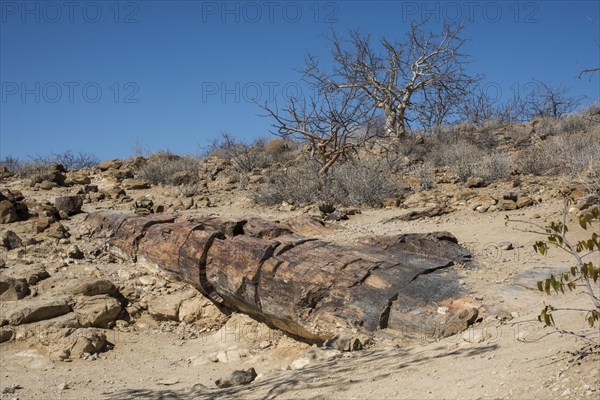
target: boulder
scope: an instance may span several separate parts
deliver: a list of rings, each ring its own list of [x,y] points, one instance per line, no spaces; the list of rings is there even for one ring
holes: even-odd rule
[[[76,299],[73,309],[78,316],[80,321],[84,324],[88,324],[93,327],[107,328],[117,319],[121,312],[122,308],[120,303],[115,298],[105,295],[100,295],[96,296],[81,296]]]
[[[465,183],[466,188],[478,188],[486,186],[486,182],[484,179],[477,177],[469,177]]]
[[[508,199],[503,199],[498,202],[497,207],[498,210],[505,211],[516,210],[518,207],[516,202],[512,200]]]
[[[8,200],[2,200],[0,203],[0,224],[5,224],[12,223],[18,221],[18,215],[13,203]]]
[[[213,324],[218,324],[224,321],[224,314],[208,299],[202,296],[195,296],[191,298],[183,300],[180,304],[178,311],[178,321],[189,323],[201,322],[206,325]]]
[[[100,329],[95,328],[73,329],[66,328],[62,330],[53,332],[53,335],[48,338],[53,340],[47,342],[50,354],[58,358],[62,355],[68,355],[68,357],[76,359],[81,358],[85,353],[90,354],[94,354],[102,352],[107,349],[108,343],[106,336]]]
[[[468,308],[462,310],[457,314],[450,318],[445,324],[442,330],[441,336],[450,336],[456,334],[465,330],[475,322],[478,316],[478,310],[475,308]]]
[[[519,209],[532,206],[534,203],[533,199],[532,199],[529,197],[522,197],[518,199],[516,203],[517,208]]]
[[[57,210],[64,213],[69,216],[81,212],[81,208],[83,204],[83,197],[78,195],[71,196],[63,196],[55,198],[54,204]]]
[[[51,224],[49,228],[44,231],[45,236],[49,238],[59,240],[64,238],[68,238],[70,235],[65,227],[59,222],[55,222]]]
[[[0,329],[0,343],[6,342],[10,340],[14,337],[14,332],[11,328],[7,327],[3,327],[1,328]]]
[[[2,318],[7,320],[10,325],[18,325],[25,324],[53,318],[69,313],[71,309],[65,297],[61,299],[38,299],[24,300],[17,302],[4,303],[0,305],[0,311],[2,311]]]
[[[98,168],[102,171],[106,171],[110,169],[120,169],[123,165],[123,161],[119,159],[111,159],[113,160],[108,160],[101,162],[98,166]]]
[[[40,265],[21,265],[15,270],[11,271],[10,275],[14,278],[18,280],[25,281],[29,286],[36,285],[37,283],[50,277],[50,275],[44,267]]]
[[[227,388],[232,387],[249,384],[255,380],[257,376],[256,372],[254,368],[250,368],[246,370],[237,370],[232,373],[228,376],[215,381],[215,385],[219,388]]]
[[[4,275],[0,275],[0,302],[20,300],[29,294],[29,288],[26,279],[16,279]]]
[[[145,181],[127,178],[122,180],[122,184],[123,188],[127,190],[138,190],[151,188],[149,183]]]
[[[75,295],[92,296],[107,295],[118,299],[121,295],[115,285],[110,281],[105,279],[93,278],[88,278],[78,279],[76,282],[66,289],[67,293]]]
[[[162,320],[168,320],[179,321],[180,307],[182,303],[185,300],[189,299],[195,295],[193,291],[185,291],[183,292],[179,292],[169,295],[156,297],[158,296],[151,297],[148,301],[148,311],[155,319]],[[190,315],[184,311],[182,316]]]
[[[0,233],[0,244],[8,250],[11,250],[19,247],[22,245],[22,241],[20,237],[14,232],[10,230],[5,230]]]
[[[34,225],[35,232],[40,233],[44,232],[45,231],[49,228],[51,224],[55,222],[55,220],[53,217],[45,216],[41,216],[35,220]]]
[[[587,210],[587,209],[600,206],[600,197],[596,194],[589,194],[577,200],[576,207],[580,210]]]

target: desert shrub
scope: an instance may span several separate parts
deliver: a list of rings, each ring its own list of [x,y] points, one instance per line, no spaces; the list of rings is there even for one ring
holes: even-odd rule
[[[515,157],[515,166],[521,173],[539,176],[549,175],[558,173],[561,167],[561,163],[553,157],[549,157],[548,150],[546,147],[540,146],[531,146],[519,152]]]
[[[590,167],[600,162],[600,146],[599,135],[594,131],[589,131],[572,134],[568,133],[558,134],[546,140],[542,145],[538,145],[527,148],[518,153],[515,159],[518,169],[524,173],[536,175],[565,175],[573,177],[590,172]],[[591,171],[593,179],[594,171]]]
[[[0,161],[0,169],[3,168],[7,171],[12,174],[21,175],[24,167],[24,162],[19,159],[15,157],[8,156],[1,160]]]
[[[295,165],[285,168],[275,169],[267,173],[265,179],[265,184],[260,187],[253,193],[253,197],[256,202],[261,204],[272,205],[280,204],[285,201],[294,204],[304,204],[322,200],[324,201],[319,185],[318,174],[319,166],[314,160],[307,160],[301,165]]]
[[[429,151],[427,142],[422,136],[411,133],[407,133],[407,135],[399,141],[386,141],[382,140],[378,143],[383,149],[382,153],[385,157],[388,167],[388,172],[397,173],[404,170],[409,165],[422,161]]]
[[[405,189],[386,168],[388,167],[382,162],[374,159],[363,161],[354,160],[340,164],[333,169],[330,174],[328,186],[332,196],[337,204],[346,205],[359,205],[363,204],[372,206],[379,205],[384,199],[402,195]]]
[[[294,204],[306,204],[318,202],[331,203],[344,206],[355,205],[379,205],[384,199],[403,194],[405,188],[395,180],[393,175],[385,170],[385,163],[378,161],[347,161],[333,167],[325,177],[319,178],[318,173],[320,166],[315,160],[305,160],[301,163],[286,168],[274,170],[267,174],[266,183],[255,191],[254,198],[258,203],[270,205],[280,204],[285,201]]]
[[[138,166],[136,170],[136,175],[140,178],[154,184],[183,185],[192,185],[198,181],[198,174],[200,159],[190,156],[180,156],[172,154],[168,152],[158,152],[149,157],[146,162]]]
[[[559,135],[573,135],[593,131],[600,122],[600,106],[597,104],[593,104],[583,109],[582,109],[577,112],[566,115],[560,118],[552,118],[550,117],[540,118],[535,128],[536,133],[543,137],[547,137]]]
[[[600,195],[600,160],[596,161],[590,161],[588,165],[585,168],[584,173],[582,178],[582,182],[587,188],[590,193],[594,193]]]
[[[68,170],[73,170],[92,167],[99,164],[99,160],[94,154],[85,152],[79,152],[75,153],[69,150],[63,153],[53,153],[45,156],[39,155],[31,157],[27,161],[19,159],[15,157],[7,157],[0,162],[0,166],[4,167],[10,172],[22,178],[32,178],[43,175],[50,165],[60,164]]]
[[[436,136],[432,147],[432,151],[427,156],[428,160],[433,166],[437,167],[448,166],[458,176],[460,180],[465,181],[470,177],[478,177],[490,181],[508,177],[512,170],[512,164],[507,154],[503,151],[483,148],[464,138],[456,138],[448,134],[441,134]]]
[[[427,190],[431,189],[435,187],[434,174],[434,169],[433,165],[429,161],[424,163],[420,163],[412,166],[410,170],[411,174],[419,180],[420,190]]]
[[[100,161],[94,154],[86,152],[78,152],[76,153],[69,150],[63,153],[53,153],[47,156],[43,156],[37,155],[31,158],[31,162],[36,165],[45,165],[60,164],[69,170],[75,170],[85,168],[89,168],[98,165]]]
[[[575,175],[579,173],[592,162],[596,161],[600,161],[600,130],[598,133],[594,132],[584,132],[576,134],[564,134],[554,137],[547,141],[548,153],[564,165],[566,172]]]
[[[274,139],[269,142],[263,138],[259,138],[249,144],[236,139],[228,133],[223,133],[220,137],[212,141],[209,147],[207,156],[213,156],[228,161],[240,172],[249,172],[255,169],[266,168],[283,159],[288,153],[292,143],[280,139]],[[272,141],[277,140],[277,142]]]
[[[319,204],[318,210],[323,214],[330,214],[336,211],[336,208],[334,204],[332,203],[324,203],[320,205]]]

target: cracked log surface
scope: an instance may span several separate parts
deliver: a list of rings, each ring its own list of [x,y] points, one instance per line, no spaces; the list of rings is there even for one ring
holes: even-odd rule
[[[96,232],[105,231],[109,237],[108,250],[116,256],[160,269],[183,281],[190,283],[213,302],[251,315],[294,336],[315,342],[321,342],[344,330],[371,334],[383,328],[406,334],[433,337],[441,335],[443,323],[453,316],[437,314],[437,305],[446,304],[464,295],[459,285],[457,273],[447,267],[470,260],[470,254],[447,232],[363,238],[357,245],[345,246],[303,236],[294,232],[294,227],[303,232],[319,231],[319,223],[308,218],[285,224],[253,217],[246,220],[209,217],[199,217],[185,220],[174,215],[135,216],[109,211],[91,213],[85,222]]]

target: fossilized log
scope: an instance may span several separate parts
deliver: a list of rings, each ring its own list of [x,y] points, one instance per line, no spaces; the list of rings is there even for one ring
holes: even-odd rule
[[[442,325],[451,315],[439,315],[436,308],[463,295],[456,272],[447,268],[455,263],[466,263],[471,257],[450,233],[413,234],[365,238],[355,245],[345,246],[301,236],[291,231],[296,225],[313,231],[324,229],[318,222],[296,220],[287,224],[255,218],[240,220],[210,217],[181,220],[172,215],[126,216],[113,212],[99,212],[89,215],[86,221],[94,231],[105,230],[115,233],[108,243],[110,252],[120,257],[161,269],[193,285],[214,303],[250,314],[293,335],[317,342],[328,339],[341,330],[371,333],[384,328],[432,337],[440,335]]]

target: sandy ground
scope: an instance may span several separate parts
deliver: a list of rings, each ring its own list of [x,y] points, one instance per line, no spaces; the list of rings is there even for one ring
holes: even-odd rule
[[[368,209],[337,224],[342,228],[332,232],[326,239],[346,243],[366,235],[417,232],[450,231],[472,252],[477,267],[459,268],[463,282],[485,309],[483,321],[461,334],[433,342],[417,338],[410,340],[384,340],[363,351],[342,353],[319,349],[295,341],[241,315],[217,332],[201,333],[193,340],[148,319],[129,332],[107,331],[107,335],[115,347],[95,360],[53,361],[29,342],[11,342],[0,345],[0,387],[18,384],[23,388],[2,395],[1,399],[189,399],[239,398],[260,399],[282,398],[299,399],[553,399],[600,398],[600,353],[597,347],[591,350],[584,340],[540,325],[536,318],[545,300],[557,306],[574,307],[589,302],[584,293],[549,297],[535,290],[535,282],[549,273],[572,266],[569,256],[554,248],[546,258],[536,254],[531,247],[537,236],[517,230],[517,224],[505,225],[505,212],[480,214],[465,207],[449,215],[410,222],[382,222],[401,213],[401,209]],[[552,200],[525,209],[508,212],[510,217],[544,224],[559,217],[561,200]],[[217,390],[213,381],[233,371],[254,367],[259,377],[250,385]],[[295,214],[248,207],[244,201],[209,209],[213,213],[223,215],[260,214],[265,217],[282,218]],[[557,312],[555,318],[559,327],[569,331],[579,331],[587,328],[580,313]],[[212,362],[210,357],[219,351],[236,351],[240,357],[228,362]],[[312,361],[301,369],[291,368],[295,360],[307,357]],[[500,250],[498,242],[511,241],[515,250]],[[584,231],[574,227],[573,238],[583,238]],[[78,224],[81,219],[74,218],[69,224]],[[598,341],[598,331],[590,332]]]

